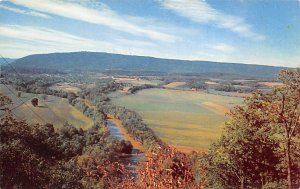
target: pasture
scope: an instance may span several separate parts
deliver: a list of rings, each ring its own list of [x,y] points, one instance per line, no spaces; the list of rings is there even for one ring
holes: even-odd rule
[[[18,117],[16,118],[25,119],[29,123],[44,123],[45,120],[48,123],[52,123],[56,129],[57,128],[62,127],[66,121],[77,128],[87,129],[93,126],[93,121],[84,115],[79,111],[68,103],[69,100],[53,96],[47,95],[45,100],[43,95],[38,95],[30,93],[21,93],[21,101],[17,96],[13,95],[19,93],[11,87],[9,87],[14,93],[14,94],[8,89],[4,85],[0,85],[0,93],[4,95],[8,96],[13,100],[13,104],[10,108],[18,107],[13,110],[13,113]],[[35,108],[31,103],[31,99],[36,96],[39,100],[39,105]],[[37,113],[35,115],[30,109]],[[3,115],[3,112],[0,112],[0,116]]]
[[[138,77],[127,77],[123,76],[125,77],[113,77],[114,81],[117,83],[121,83],[130,84],[134,86],[139,86],[147,84],[150,85],[157,85],[161,83],[161,81],[159,80],[150,80],[142,79]]]
[[[243,98],[223,96],[205,93],[198,91],[187,91],[164,89],[145,89],[133,95],[126,95],[113,99],[113,102],[118,105],[137,111],[142,116],[144,120],[155,132],[159,136],[166,142],[172,145],[202,148],[206,148],[220,136],[221,129],[225,122],[228,118],[225,115],[232,107],[243,102]]]
[[[205,84],[210,85],[217,85],[218,83],[214,81],[205,81]]]
[[[258,82],[258,84],[270,87],[279,86],[283,85],[283,83],[279,82]]]
[[[176,88],[180,86],[182,86],[186,84],[186,82],[172,82],[166,85],[163,86],[166,88]]]
[[[77,93],[81,91],[81,89],[77,87],[73,86],[68,83],[58,83],[54,85],[49,88],[55,90],[59,91],[70,92]]]

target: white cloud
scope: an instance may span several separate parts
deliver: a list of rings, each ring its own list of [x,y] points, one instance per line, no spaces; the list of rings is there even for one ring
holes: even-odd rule
[[[246,23],[243,18],[223,13],[212,7],[206,2],[201,0],[159,0],[163,7],[173,11],[181,16],[188,18],[194,22],[203,23],[212,23],[217,25],[217,27],[227,29],[233,32],[237,33],[241,36],[249,38],[256,40],[264,40],[265,36],[258,33],[254,32],[251,25]]]
[[[214,44],[216,45],[212,46],[213,49],[227,53],[232,53],[236,51],[235,47],[232,46],[224,43],[217,43],[219,44]]]
[[[120,38],[116,38],[115,41],[116,43],[125,45],[126,46],[130,47],[134,46],[141,47],[153,48],[157,47],[157,45],[151,42],[143,41],[128,39]]]
[[[114,40],[107,41],[93,40],[81,37],[67,33],[47,28],[41,27],[26,26],[16,25],[4,25],[0,27],[0,38],[2,42],[0,45],[0,51],[4,56],[9,57],[20,57],[31,54],[42,53],[61,52],[84,51],[91,51],[114,52],[124,54],[135,54],[137,53],[146,54],[148,47],[154,48],[156,44],[146,41],[132,40],[124,39],[120,37]]]
[[[26,15],[34,16],[38,17],[47,18],[47,19],[51,18],[50,16],[36,11],[28,10],[24,10],[15,8],[0,4],[0,8],[8,10],[14,12]]]
[[[47,13],[78,20],[90,23],[95,24],[106,26],[121,31],[136,35],[142,36],[146,36],[152,39],[159,40],[165,42],[174,42],[177,38],[177,37],[168,33],[146,28],[135,23],[129,19],[130,17],[123,16],[111,10],[106,6],[102,4],[102,6],[96,6],[94,9],[90,6],[85,6],[81,3],[67,2],[55,0],[9,0],[14,4],[22,6],[38,11]]]
[[[62,45],[66,46],[69,45],[76,45],[80,46],[85,45],[90,45],[95,43],[91,40],[83,38],[66,33],[55,30],[50,29],[41,27],[21,26],[19,25],[7,25],[5,26],[0,26],[0,36],[18,39],[20,40],[36,42],[37,43],[52,44],[56,44],[57,46]]]

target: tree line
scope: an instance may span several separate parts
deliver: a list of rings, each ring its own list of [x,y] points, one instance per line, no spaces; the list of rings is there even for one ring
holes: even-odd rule
[[[287,70],[280,72],[279,78],[285,85],[274,88],[271,93],[266,94],[259,91],[245,99],[244,105],[235,107],[230,114],[230,119],[227,123],[219,140],[210,146],[209,153],[200,156],[199,161],[207,167],[207,171],[208,186],[215,188],[290,188],[298,188],[300,184],[300,86],[300,74],[299,70]]]

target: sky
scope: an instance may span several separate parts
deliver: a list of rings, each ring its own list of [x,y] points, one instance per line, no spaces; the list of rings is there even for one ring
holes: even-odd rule
[[[174,59],[195,60],[204,60],[224,62],[254,64],[278,66],[300,67],[300,0],[193,0],[0,0],[0,54],[5,57],[12,58],[18,58],[32,54],[59,52],[87,51],[149,56]]]

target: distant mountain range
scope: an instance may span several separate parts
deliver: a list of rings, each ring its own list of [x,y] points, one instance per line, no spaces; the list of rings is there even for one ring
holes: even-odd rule
[[[254,77],[275,77],[279,70],[284,69],[284,67],[280,67],[257,65],[233,63],[225,63],[206,61],[192,61],[184,60],[166,59],[150,57],[115,54],[99,52],[72,52],[70,53],[61,53],[39,54],[30,55],[16,60],[12,63],[16,68],[25,69],[44,69],[55,70],[63,72],[82,71],[96,71],[103,72],[108,71],[137,72],[156,72],[168,74],[200,74],[217,73],[239,75]]]
[[[5,65],[5,64],[14,62],[16,59],[8,58],[4,58],[0,57],[0,65]]]

